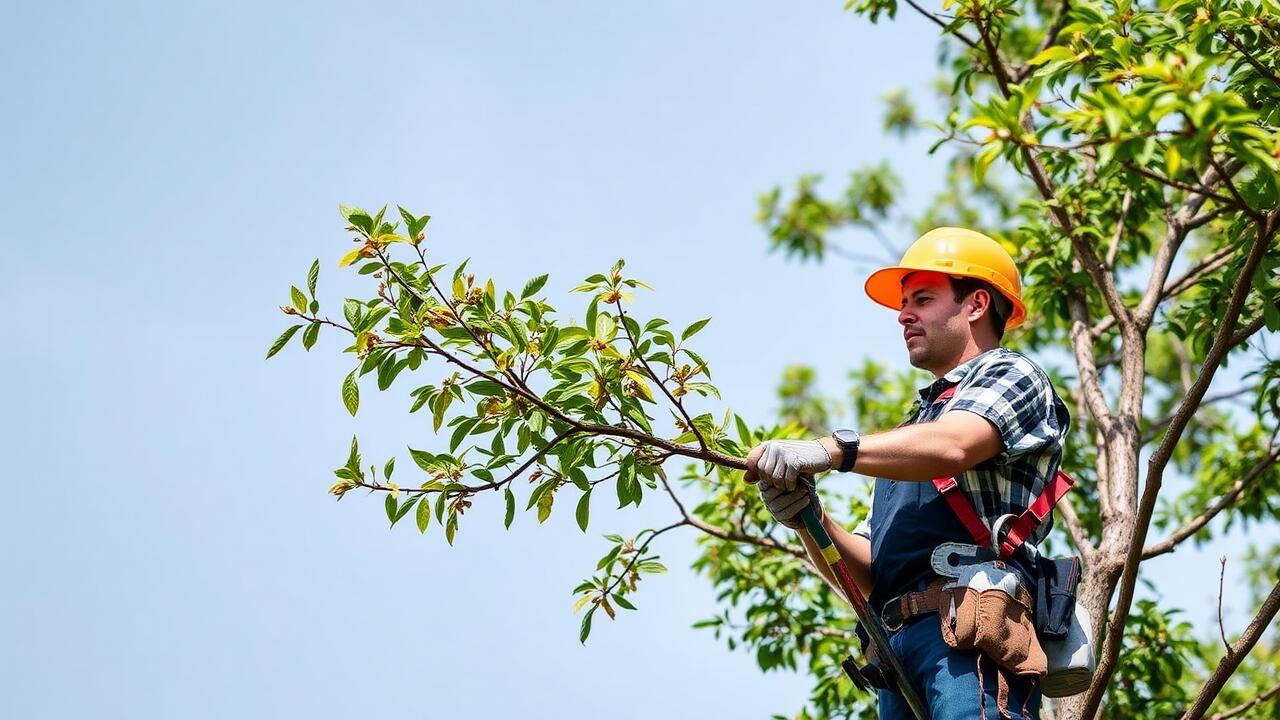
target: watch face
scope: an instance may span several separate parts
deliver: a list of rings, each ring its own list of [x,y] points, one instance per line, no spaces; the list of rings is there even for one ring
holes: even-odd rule
[[[841,429],[834,432],[833,437],[837,442],[843,445],[855,443],[859,441],[860,437],[858,432],[854,430]]]

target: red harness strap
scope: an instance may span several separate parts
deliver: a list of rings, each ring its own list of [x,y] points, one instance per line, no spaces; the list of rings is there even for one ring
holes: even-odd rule
[[[1001,557],[1008,558],[1018,549],[1051,511],[1056,504],[1074,484],[1074,478],[1059,470],[1054,478],[1047,484],[1043,492],[1035,498],[1027,509],[1013,521],[1000,547]],[[965,492],[960,488],[954,477],[939,477],[932,480],[935,487],[970,534],[976,544],[982,547],[991,547],[990,531],[982,522]]]
[[[1004,539],[1000,545],[1000,554],[1007,559],[1020,547],[1044,519],[1049,515],[1056,504],[1073,486],[1075,482],[1069,475],[1059,470],[1040,495],[1035,498],[1027,509],[1011,523]],[[976,544],[982,547],[991,547],[990,531],[980,519],[968,497],[954,477],[939,477],[932,480],[936,489],[948,504],[956,516],[967,529]],[[955,394],[955,385],[943,391],[933,402],[945,402]]]

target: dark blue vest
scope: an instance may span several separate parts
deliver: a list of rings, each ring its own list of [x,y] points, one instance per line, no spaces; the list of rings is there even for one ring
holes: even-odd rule
[[[896,481],[880,478],[875,481],[872,516],[870,520],[873,588],[869,601],[878,612],[885,602],[903,593],[919,590],[936,576],[931,567],[932,551],[943,542],[973,543],[972,537],[930,480],[916,481]],[[1028,588],[1033,588],[1025,546],[1014,554],[1009,562]]]

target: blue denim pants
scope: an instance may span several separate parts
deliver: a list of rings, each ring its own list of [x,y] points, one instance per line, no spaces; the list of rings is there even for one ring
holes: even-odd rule
[[[978,652],[953,650],[943,641],[938,614],[930,614],[914,619],[890,637],[890,646],[901,661],[911,683],[920,692],[933,720],[972,720],[977,717],[986,720],[1038,720],[1041,694],[1037,678],[1013,675],[1001,669],[987,657]],[[878,694],[880,720],[913,720],[914,716],[904,699],[895,691],[881,689]]]

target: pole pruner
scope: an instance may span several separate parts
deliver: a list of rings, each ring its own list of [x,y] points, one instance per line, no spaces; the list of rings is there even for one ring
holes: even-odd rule
[[[820,550],[844,594],[854,609],[866,632],[880,662],[888,665],[886,672],[918,720],[929,720],[927,707],[911,685],[898,658],[891,649],[887,633],[881,621],[853,580],[843,559],[835,547],[831,537],[819,522],[815,508],[811,505],[802,510],[801,514],[806,530]],[[858,682],[856,669],[848,666],[852,659],[848,657],[843,665],[853,681]]]

